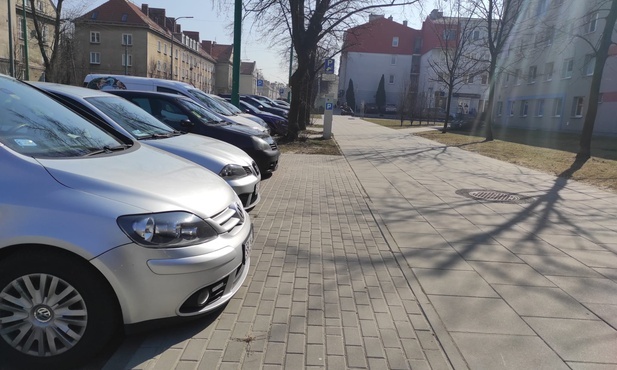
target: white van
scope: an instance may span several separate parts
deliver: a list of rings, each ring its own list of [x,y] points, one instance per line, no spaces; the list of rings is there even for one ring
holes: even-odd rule
[[[209,110],[222,119],[228,122],[250,127],[261,132],[269,133],[269,128],[265,122],[259,123],[252,119],[235,114],[231,112],[217,103],[213,103],[211,98],[207,94],[188,83],[163,79],[121,75],[99,74],[88,74],[85,78],[83,83],[84,87],[103,91],[113,89],[129,90],[150,91],[178,94],[186,96],[192,99]]]

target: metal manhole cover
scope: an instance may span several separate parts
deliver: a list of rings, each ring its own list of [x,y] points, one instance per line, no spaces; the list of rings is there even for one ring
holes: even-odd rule
[[[464,196],[468,198],[485,201],[491,202],[506,203],[511,203],[515,204],[520,203],[527,203],[532,201],[534,199],[532,197],[524,196],[519,194],[500,191],[483,189],[461,189],[456,191],[456,194]]]

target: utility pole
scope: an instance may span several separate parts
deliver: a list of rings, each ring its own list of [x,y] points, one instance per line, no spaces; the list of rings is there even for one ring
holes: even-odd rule
[[[233,58],[232,83],[232,90],[231,101],[234,106],[239,107],[239,89],[240,67],[241,59],[240,61],[241,52],[242,10],[242,0],[235,0],[234,15],[234,35]]]
[[[25,71],[24,80],[29,81],[29,59],[28,44],[27,23],[26,0],[22,0],[23,16],[23,21],[22,26],[24,42],[24,57]]]
[[[171,71],[171,80],[174,80],[174,36],[176,25],[177,20],[182,19],[190,19],[194,17],[192,16],[180,16],[182,17],[170,18],[173,20],[173,24],[171,32],[171,39],[170,37],[171,45],[171,61],[170,65]]]
[[[14,51],[13,38],[12,15],[11,0],[7,0],[8,18],[8,27],[9,49],[9,71],[11,77],[15,77],[15,68]]]
[[[291,80],[292,76],[293,60],[293,37],[291,37],[290,53],[289,70],[289,85],[288,98],[288,102],[291,102],[291,85],[292,81]]]

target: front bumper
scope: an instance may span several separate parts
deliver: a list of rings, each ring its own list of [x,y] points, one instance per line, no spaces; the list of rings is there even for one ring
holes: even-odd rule
[[[105,253],[91,261],[104,275],[110,283],[116,294],[121,308],[125,325],[134,324],[146,321],[176,317],[201,315],[214,310],[228,302],[241,286],[248,273],[250,247],[252,243],[252,227],[249,220],[233,235],[221,235],[217,239],[203,244],[187,247],[162,249],[146,248],[132,243],[118,247]]]
[[[278,149],[265,151],[266,150],[258,151],[256,150],[250,153],[249,154],[256,162],[262,175],[262,179],[264,174],[272,174],[278,167],[278,163],[280,152]]]

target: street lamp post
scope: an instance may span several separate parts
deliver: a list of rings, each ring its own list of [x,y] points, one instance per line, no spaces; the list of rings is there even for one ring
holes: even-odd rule
[[[170,65],[171,69],[171,80],[174,80],[174,37],[176,22],[180,19],[188,19],[195,18],[192,16],[180,16],[182,17],[170,18],[173,20],[173,24],[171,34],[171,61]]]

